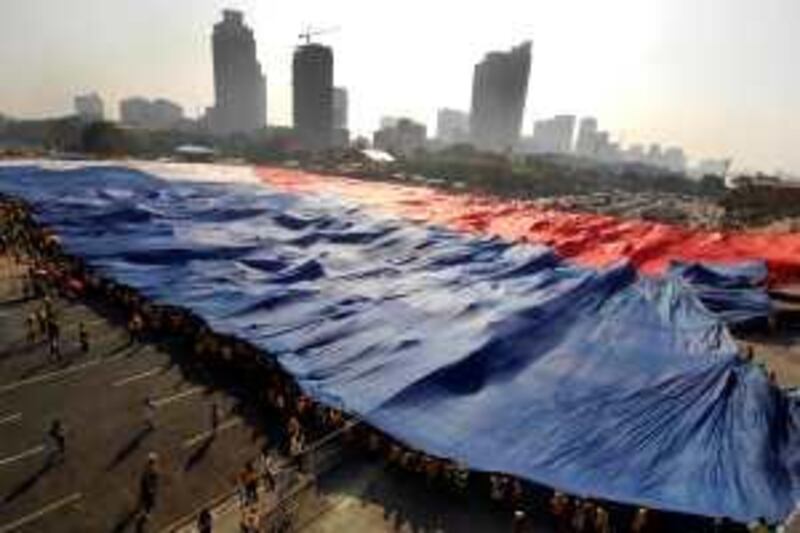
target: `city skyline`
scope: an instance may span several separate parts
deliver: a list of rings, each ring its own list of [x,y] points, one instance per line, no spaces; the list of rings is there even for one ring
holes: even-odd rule
[[[77,0],[62,8],[38,0],[4,5],[2,61],[9,80],[0,89],[0,112],[24,118],[69,112],[73,96],[97,90],[114,116],[117,101],[129,96],[163,97],[180,103],[192,118],[213,103],[209,47],[210,29],[223,8],[243,9],[258,42],[258,57],[268,78],[269,124],[291,124],[291,59],[299,31],[308,23],[316,27],[340,26],[340,32],[320,37],[319,41],[334,48],[337,58],[335,85],[347,87],[350,94],[350,124],[355,136],[375,130],[382,115],[407,116],[433,127],[438,108],[469,109],[472,68],[489,50],[503,49],[530,38],[534,43],[529,96],[523,121],[523,135],[530,134],[534,120],[563,113],[598,117],[616,139],[681,145],[696,158],[732,156],[745,167],[799,171],[800,157],[792,147],[799,126],[788,118],[800,114],[800,77],[795,74],[791,51],[799,46],[790,23],[800,15],[800,7],[789,1],[710,0],[700,6],[686,0],[638,2],[613,0],[598,7],[590,2],[498,2],[491,6],[421,5],[388,24],[379,14],[366,16],[354,1],[329,4],[305,1],[274,11],[254,1],[199,0],[190,9],[149,0],[133,4]],[[447,37],[442,39],[441,21],[452,20]]]

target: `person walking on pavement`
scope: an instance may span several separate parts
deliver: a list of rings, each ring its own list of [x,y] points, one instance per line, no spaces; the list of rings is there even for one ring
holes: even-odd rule
[[[79,325],[78,336],[81,352],[81,353],[85,355],[89,353],[89,335],[84,323],[80,321]]]
[[[151,452],[148,456],[148,460],[140,478],[139,491],[139,510],[141,511],[143,520],[147,521],[155,507],[158,489],[159,479],[159,475],[157,463],[157,455]]]
[[[245,491],[246,502],[251,505],[258,502],[258,474],[252,461],[248,461],[245,467],[243,478]]]
[[[54,319],[53,303],[51,297],[48,295],[46,295],[43,300],[44,311],[46,320]]]
[[[270,449],[269,444],[265,442],[262,446],[257,461],[257,469],[266,489],[267,493],[270,493],[276,489],[276,481],[275,477],[276,465]]]
[[[145,426],[148,431],[153,431],[156,427],[155,419],[157,406],[151,396],[148,395],[144,400],[145,420]]]
[[[60,344],[60,329],[54,317],[49,317],[47,320],[47,332],[49,344],[49,352],[51,357],[56,361],[60,361],[61,357]]]
[[[132,346],[136,343],[142,340],[141,336],[144,324],[142,319],[138,312],[134,312],[128,324],[129,334],[129,346]]]
[[[27,317],[26,321],[27,335],[27,339],[29,344],[34,344],[36,341],[36,317],[34,313],[30,313]]]
[[[220,410],[219,406],[215,400],[211,405],[211,428],[212,436],[215,436],[219,427],[220,419]]]
[[[212,533],[213,523],[213,519],[210,511],[207,507],[202,509],[198,516],[197,527],[198,533]]]
[[[52,421],[48,434],[54,445],[54,454],[56,458],[63,460],[65,456],[66,442],[66,438],[64,428],[59,418]]]
[[[35,315],[38,323],[39,333],[43,338],[47,334],[47,322],[46,313],[44,307],[40,307],[35,311]]]

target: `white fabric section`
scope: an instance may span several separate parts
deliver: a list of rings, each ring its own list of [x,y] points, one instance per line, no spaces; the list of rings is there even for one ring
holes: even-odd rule
[[[87,160],[16,159],[11,160],[0,160],[0,166],[37,166],[45,169],[58,170],[69,170],[89,167],[122,166],[138,170],[165,179],[183,181],[241,183],[260,183],[252,166],[245,164],[192,163],[136,160],[105,160],[101,161]]]

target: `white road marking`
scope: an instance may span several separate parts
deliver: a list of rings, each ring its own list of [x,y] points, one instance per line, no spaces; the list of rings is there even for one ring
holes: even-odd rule
[[[15,422],[21,420],[23,414],[19,413],[14,413],[16,414],[9,415],[2,418],[0,418],[0,425],[8,423]]]
[[[215,434],[215,432],[211,430],[206,431],[184,440],[183,445],[184,448],[190,448]],[[242,419],[238,418],[234,418],[219,425],[216,432],[217,433],[230,428],[238,426],[242,424]]]
[[[109,357],[101,357],[93,359],[81,364],[69,366],[63,370],[49,372],[41,374],[25,379],[0,386],[0,393],[10,392],[24,386],[43,382],[71,374],[104,363],[116,361],[126,357],[125,353],[120,355]]]
[[[195,394],[203,390],[203,387],[194,387],[189,389],[171,396],[166,397],[154,400],[153,403],[156,407],[160,407],[181,399],[188,396]]]
[[[113,382],[112,387],[121,387],[133,382],[155,375],[163,371],[163,368],[159,367],[147,371],[141,372]]]
[[[7,533],[16,530],[45,515],[80,500],[82,497],[82,493],[75,493],[71,495],[56,501],[30,514],[24,516],[15,521],[0,526],[0,533]]]
[[[0,466],[3,466],[31,456],[39,454],[44,452],[46,447],[42,444],[20,453],[0,460]]]

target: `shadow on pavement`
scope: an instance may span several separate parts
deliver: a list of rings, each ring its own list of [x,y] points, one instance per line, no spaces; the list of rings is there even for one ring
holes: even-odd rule
[[[110,463],[106,468],[106,472],[112,470],[139,448],[146,438],[153,430],[151,427],[144,427],[137,433],[132,438],[124,447],[120,449]]]
[[[9,503],[21,496],[29,490],[56,465],[56,461],[51,457],[35,472],[6,495],[3,500],[4,503]]]
[[[184,471],[188,472],[202,460],[210,449],[212,445],[215,440],[215,435],[211,435],[203,441],[203,444],[189,457],[184,466]]]
[[[362,506],[369,503],[380,509],[380,519],[374,514],[372,527],[375,531],[450,532],[468,531],[505,532],[510,530],[511,514],[490,505],[484,499],[462,494],[457,495],[437,486],[430,486],[416,477],[390,468],[378,461],[362,458],[354,458],[334,470],[320,481],[318,489],[320,495],[336,498],[347,495],[360,501]],[[544,524],[536,524],[535,532],[552,533],[551,529]]]
[[[121,533],[127,530],[129,526],[134,525],[136,530],[142,530],[140,525],[142,521],[140,517],[138,508],[133,508],[125,513],[117,522],[111,530],[112,533]]]

